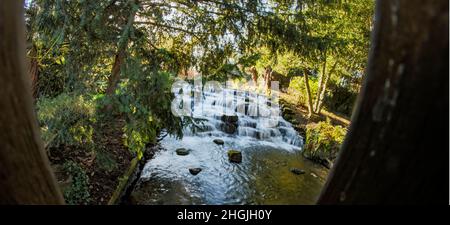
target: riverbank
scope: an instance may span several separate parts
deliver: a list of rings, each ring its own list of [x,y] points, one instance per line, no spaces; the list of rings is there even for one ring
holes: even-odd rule
[[[54,170],[58,184],[65,196],[66,203],[71,204],[83,204],[104,205],[108,203],[127,170],[129,168],[134,157],[124,144],[122,131],[125,121],[119,118],[115,118],[107,123],[99,125],[101,133],[93,133],[93,140],[96,147],[94,151],[85,146],[63,146],[48,149],[49,159]]]
[[[161,146],[147,146],[142,159],[137,159],[124,144],[123,137],[123,128],[126,122],[120,118],[112,118],[109,122],[99,125],[98,130],[102,133],[93,133],[93,141],[96,147],[94,151],[86,146],[63,146],[48,149],[49,158],[56,175],[58,183],[65,194],[66,202],[70,204],[96,204],[100,205],[109,204],[136,204],[135,200],[129,197],[134,188],[138,183],[141,173],[144,168],[145,163],[153,157],[155,153],[161,150]],[[306,137],[306,125],[315,123],[329,119],[334,124],[348,127],[350,121],[346,118],[323,110],[321,114],[307,118],[307,111],[306,107],[296,104],[294,99],[287,95],[281,95],[280,104],[284,118],[291,123],[301,136]],[[283,174],[291,168],[286,164],[288,156],[277,161],[285,161],[281,169],[283,176],[292,176],[291,173]],[[316,171],[307,176],[321,177],[323,181],[326,177],[326,172],[315,169]],[[298,165],[293,161],[290,166],[305,167],[304,163]]]
[[[350,125],[350,119],[346,116],[338,114],[322,109],[320,114],[314,114],[309,118],[307,117],[308,113],[308,107],[300,104],[299,104],[295,96],[283,93],[280,93],[280,107],[282,111],[283,117],[294,125],[299,132],[301,132],[305,130],[307,124],[313,123],[317,123],[321,121],[325,121],[329,119],[332,125],[339,125],[348,128]]]
[[[345,133],[350,125],[350,119],[342,115],[339,115],[322,109],[320,114],[314,114],[308,119],[308,111],[307,107],[297,103],[296,99],[289,95],[285,94],[281,94],[280,99],[280,106],[284,119],[291,123],[297,131],[304,139],[303,156],[308,159],[316,163],[323,165],[325,168],[330,169],[335,160]],[[307,130],[309,129],[309,135],[313,135],[313,140],[308,140]]]

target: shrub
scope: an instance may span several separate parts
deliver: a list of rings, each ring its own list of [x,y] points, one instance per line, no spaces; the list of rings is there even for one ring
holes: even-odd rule
[[[100,169],[104,170],[105,171],[110,172],[117,168],[118,164],[117,163],[114,159],[111,153],[102,150],[98,150],[96,156],[96,162]]]
[[[83,169],[76,163],[72,161],[67,161],[63,166],[65,172],[69,174],[72,178],[73,182],[70,187],[66,188],[63,193],[66,203],[71,204],[87,204],[90,200],[90,195],[88,187],[89,183],[88,177]]]
[[[95,107],[93,101],[87,99],[82,95],[63,93],[54,98],[40,98],[37,104],[38,118],[41,128],[43,138],[46,144],[51,147],[57,147],[62,144],[69,145],[86,145],[90,146],[92,144],[93,128],[92,126],[95,121]]]
[[[317,162],[321,163],[324,161],[328,160],[332,161],[336,158],[341,145],[345,137],[347,130],[341,126],[334,126],[328,121],[326,122],[322,122],[310,124],[306,125],[306,142],[304,147],[303,154],[305,157]]]
[[[169,133],[181,136],[182,124],[180,118],[174,116],[171,111],[171,103],[174,96],[170,89],[175,75],[165,72],[149,71],[144,70],[143,74],[151,74],[147,77],[132,70],[133,66],[129,66],[128,71],[129,78],[127,82],[122,84],[119,88],[116,103],[120,113],[124,115],[127,123],[124,129],[125,143],[128,148],[139,157],[142,157],[144,146],[149,143],[155,143],[158,135],[163,128]]]

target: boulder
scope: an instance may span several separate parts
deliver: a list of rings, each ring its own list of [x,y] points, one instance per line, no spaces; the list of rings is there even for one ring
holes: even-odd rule
[[[298,175],[305,174],[305,171],[298,168],[291,168],[290,171],[295,174]]]
[[[227,154],[228,154],[229,161],[235,163],[241,163],[242,161],[242,153],[240,151],[234,150],[229,150]]]
[[[237,124],[238,120],[238,116],[236,115],[222,115],[221,118],[222,121],[226,123],[235,124]]]
[[[218,145],[224,145],[224,141],[221,139],[214,139],[213,142]]]
[[[286,130],[288,129],[284,127],[280,127],[279,130],[281,134],[281,135],[286,136],[288,130]]]
[[[202,169],[200,168],[189,168],[189,172],[193,175],[196,175],[202,171]]]
[[[179,148],[177,149],[176,150],[176,154],[182,156],[188,155],[190,151],[191,150],[189,150],[185,148]]]
[[[236,115],[222,115],[220,118],[223,123],[222,125],[221,123],[221,130],[229,134],[233,134],[237,131],[238,123],[238,116]]]
[[[293,110],[292,109],[288,107],[285,107],[281,110],[283,110],[283,114],[292,114],[290,115],[295,114]]]
[[[237,130],[237,126],[233,124],[225,123],[221,125],[221,130],[226,133],[229,134],[234,134]]]

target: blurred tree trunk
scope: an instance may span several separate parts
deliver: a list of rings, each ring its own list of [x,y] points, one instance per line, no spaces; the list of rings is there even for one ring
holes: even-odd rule
[[[448,142],[449,72],[448,1],[397,0],[399,1],[379,0],[377,4],[376,22],[365,82],[357,104],[357,108],[353,116],[351,126],[338,158],[318,202],[320,204],[396,204],[439,203],[448,204]]]
[[[304,70],[304,80],[307,94],[308,104],[308,117],[309,119],[312,115],[313,111],[313,105],[311,93],[309,83],[309,77],[308,72],[305,68]]]
[[[29,87],[30,81],[27,71],[25,47],[23,1],[11,0],[4,0],[0,6],[0,32],[2,36],[0,40],[0,79],[0,141],[1,145],[0,156],[0,204],[63,204],[63,198],[57,186],[47,158],[39,132],[32,102],[32,95]]]

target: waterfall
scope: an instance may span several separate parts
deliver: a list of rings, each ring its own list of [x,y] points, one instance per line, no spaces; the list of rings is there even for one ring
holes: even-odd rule
[[[252,94],[247,91],[242,91],[234,89],[230,89],[214,90],[213,88],[205,89],[202,94],[198,95],[196,100],[192,93],[179,93],[177,97],[183,99],[184,105],[191,105],[189,111],[191,115],[197,122],[185,128],[184,133],[185,136],[196,136],[203,137],[207,136],[218,137],[232,137],[239,138],[244,137],[256,141],[261,141],[276,144],[287,144],[296,149],[300,149],[303,144],[303,139],[295,130],[290,123],[282,118],[278,103],[264,95]]]

